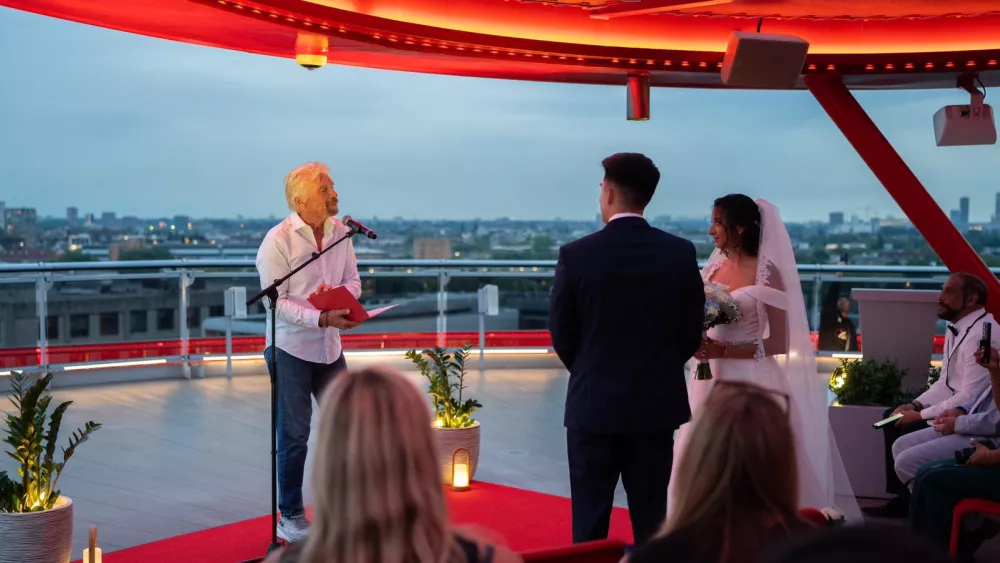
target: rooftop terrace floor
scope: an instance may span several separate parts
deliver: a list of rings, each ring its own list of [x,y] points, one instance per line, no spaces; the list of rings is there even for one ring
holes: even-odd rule
[[[74,500],[74,558],[86,547],[89,526],[98,525],[102,549],[107,552],[264,515],[270,513],[269,377],[251,367],[252,374],[228,378],[218,377],[65,386],[66,380],[52,392],[56,401],[73,400],[62,428],[74,428],[91,419],[105,426],[77,450],[59,484],[63,492]],[[476,413],[482,424],[482,449],[476,479],[567,497],[570,492],[562,415],[568,374],[552,365],[552,358],[504,359],[501,367],[470,372],[468,390],[486,406]],[[352,358],[348,361],[354,367],[387,361],[383,358]],[[619,484],[615,504],[626,507],[624,492]],[[307,468],[306,503],[312,501]],[[10,469],[10,460],[0,460],[0,469]],[[402,361],[388,361],[402,369],[409,367]],[[407,373],[417,381],[420,374],[410,369]]]

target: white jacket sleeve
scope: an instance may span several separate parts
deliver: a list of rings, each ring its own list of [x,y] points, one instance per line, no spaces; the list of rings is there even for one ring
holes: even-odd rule
[[[940,384],[944,387],[943,391],[949,395],[933,403],[928,407],[921,411],[922,418],[926,420],[932,419],[945,410],[966,405],[976,400],[983,390],[989,383],[989,371],[984,367],[976,362],[974,354],[978,344],[974,341],[969,344],[963,344],[962,348],[957,351],[953,360],[953,364],[959,364],[964,376],[960,385],[952,395],[944,384],[944,378],[939,379],[934,385]]]

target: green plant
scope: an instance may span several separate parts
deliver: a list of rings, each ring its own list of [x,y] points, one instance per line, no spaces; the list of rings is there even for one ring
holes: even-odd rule
[[[14,395],[10,399],[16,410],[14,414],[6,413],[7,435],[4,442],[14,448],[6,453],[18,463],[18,480],[11,479],[6,472],[0,472],[0,512],[22,513],[43,511],[53,508],[61,493],[56,487],[66,463],[72,456],[78,446],[89,438],[92,433],[101,428],[101,423],[87,422],[82,430],[78,429],[72,433],[67,447],[62,448],[62,462],[55,462],[55,451],[63,415],[72,402],[61,403],[49,414],[48,409],[53,398],[45,392],[53,377],[51,373],[39,378],[34,384],[30,384],[27,376],[21,372],[14,372],[10,377]]]
[[[466,364],[471,347],[467,345],[450,354],[446,349],[438,347],[421,351],[409,350],[405,355],[418,368],[421,374],[429,383],[428,392],[436,417],[435,426],[445,428],[464,428],[474,425],[475,421],[471,416],[475,410],[482,407],[478,400],[462,397],[465,389]]]
[[[880,362],[870,358],[862,360],[841,360],[841,365],[834,372],[830,381],[830,389],[835,392],[841,405],[872,406],[892,406],[900,403],[902,381],[906,374],[906,370],[898,368],[893,362]]]
[[[895,404],[899,405],[913,402],[915,400],[940,378],[942,368],[929,365],[926,384],[916,389],[906,390],[901,391],[897,399]]]

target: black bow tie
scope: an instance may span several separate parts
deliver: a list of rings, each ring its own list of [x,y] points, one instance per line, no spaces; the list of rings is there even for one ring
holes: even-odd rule
[[[952,324],[948,324],[947,326],[948,330],[952,333],[953,336],[957,336],[958,332],[957,328],[953,325]]]

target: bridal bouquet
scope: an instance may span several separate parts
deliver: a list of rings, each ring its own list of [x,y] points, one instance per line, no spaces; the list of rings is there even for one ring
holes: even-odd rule
[[[705,315],[702,329],[706,331],[716,326],[736,323],[740,318],[740,311],[739,302],[730,295],[726,286],[708,281],[704,286],[705,298]],[[708,360],[701,360],[697,367],[696,380],[709,380],[713,378]]]

